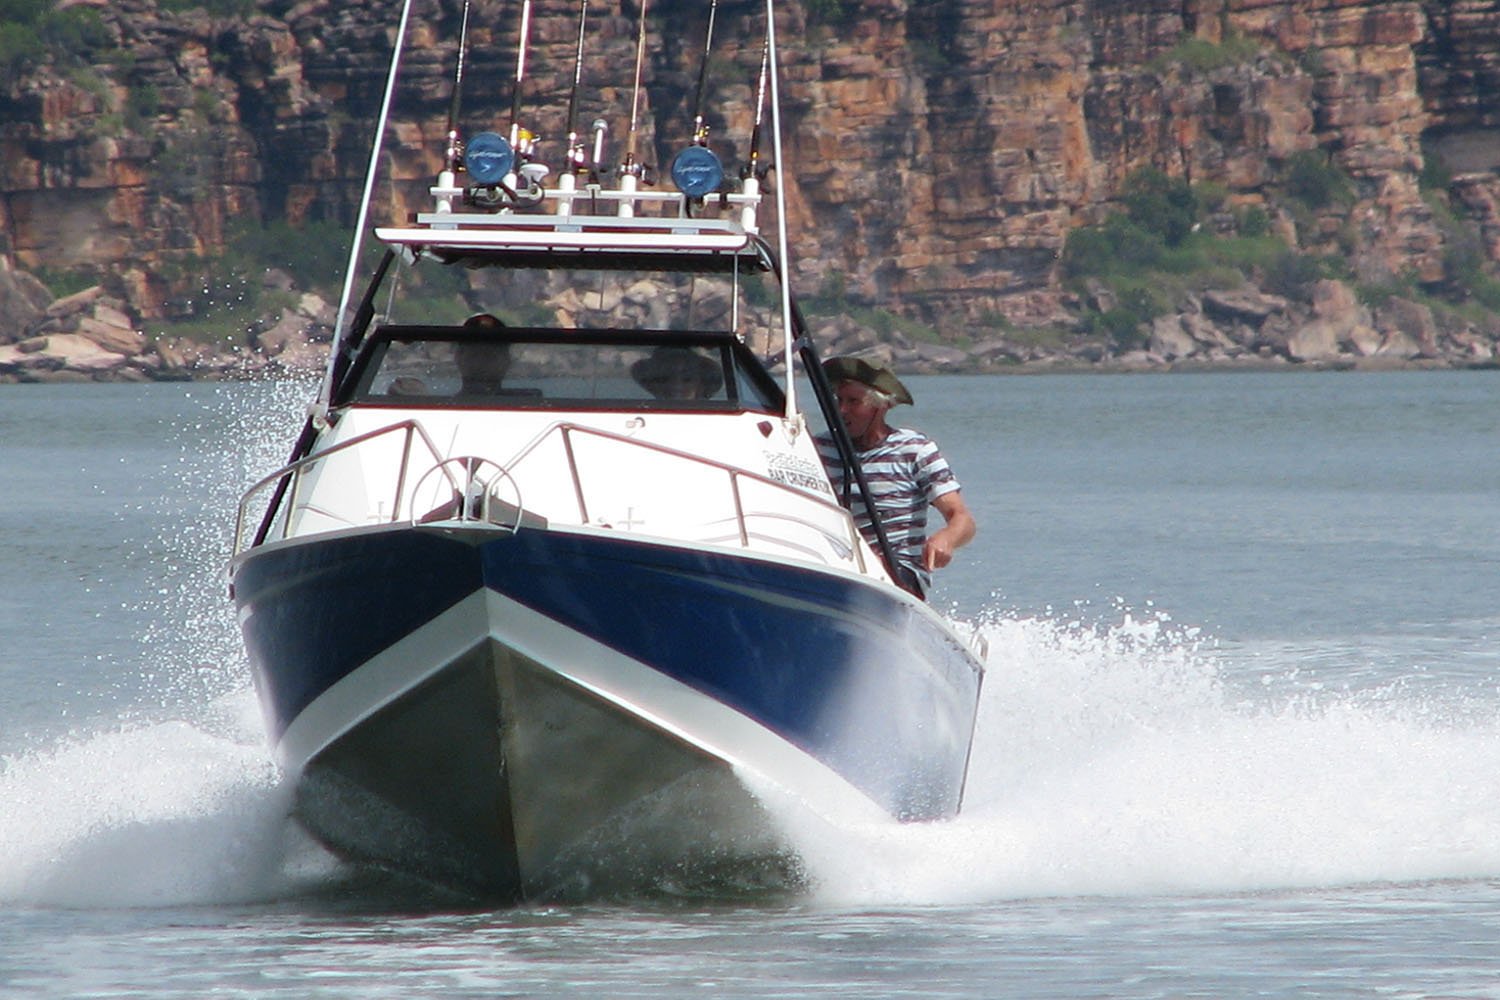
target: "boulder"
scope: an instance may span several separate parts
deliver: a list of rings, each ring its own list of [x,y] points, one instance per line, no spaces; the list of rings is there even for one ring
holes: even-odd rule
[[[982,341],[972,346],[968,353],[972,359],[982,365],[1011,365],[1024,360],[1023,355],[1016,345],[1002,338],[996,338]]]
[[[95,315],[81,317],[76,328],[76,333],[91,340],[103,350],[124,355],[136,355],[145,350],[146,342],[144,335],[132,328],[124,315],[108,308],[96,307]]]
[[[104,298],[105,292],[102,286],[96,285],[53,301],[46,308],[47,315],[51,317],[65,317],[86,311]]]
[[[47,368],[60,368],[93,374],[107,372],[124,366],[129,360],[125,355],[103,349],[91,339],[80,334],[61,333],[35,339],[20,346],[30,359],[32,367]],[[38,348],[31,345],[37,340],[43,341]]]
[[[1332,360],[1340,355],[1340,338],[1335,324],[1327,319],[1315,318],[1298,326],[1289,333],[1286,346],[1288,358],[1302,362]]]
[[[10,268],[4,258],[0,256],[0,344],[10,344],[25,337],[33,325],[44,316],[47,305],[51,302],[51,295],[43,284],[28,272]]]
[[[23,351],[15,344],[0,345],[0,374],[12,375],[25,370],[32,355]]]
[[[1279,296],[1270,295],[1253,288],[1241,288],[1229,290],[1209,290],[1202,295],[1203,311],[1208,315],[1234,322],[1241,322],[1257,328],[1273,315],[1283,313],[1289,308],[1287,300]]]
[[[1352,353],[1358,356],[1367,357],[1379,354],[1385,338],[1378,331],[1367,325],[1353,327],[1347,337],[1347,342]]]
[[[918,370],[932,372],[956,371],[969,367],[970,357],[967,351],[938,344],[924,343],[916,345],[914,363]]]
[[[1199,341],[1230,354],[1242,354],[1248,351],[1247,345],[1242,339],[1238,339],[1221,325],[1212,321],[1207,316],[1192,317],[1193,321],[1185,324],[1185,328]],[[1249,328],[1241,327],[1242,332]]]
[[[274,357],[295,348],[306,345],[308,341],[306,331],[309,324],[305,316],[291,310],[283,310],[281,317],[275,325],[254,335],[254,344],[260,352],[270,357]]]
[[[1440,356],[1437,344],[1438,328],[1431,309],[1425,305],[1402,298],[1392,297],[1376,311],[1375,326],[1385,338],[1378,353],[1413,358],[1434,358]]]
[[[1150,354],[1170,361],[1187,358],[1199,352],[1199,344],[1184,328],[1182,317],[1173,314],[1155,317],[1152,323],[1147,349]]]

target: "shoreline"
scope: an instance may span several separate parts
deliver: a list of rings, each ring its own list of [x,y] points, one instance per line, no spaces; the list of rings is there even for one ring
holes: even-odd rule
[[[951,376],[1040,377],[1051,375],[1131,376],[1136,375],[1292,374],[1333,372],[1368,373],[1431,371],[1500,371],[1500,359],[1457,362],[1445,359],[1415,359],[1373,358],[1294,362],[1281,358],[1260,358],[1207,360],[1097,361],[1058,357],[1005,365],[895,365],[901,376]],[[65,367],[0,372],[0,385],[61,385],[307,381],[322,374],[322,365],[290,365],[268,358],[232,358],[228,364],[184,365],[166,370],[153,358],[127,359],[120,365],[105,370]],[[783,369],[779,364],[770,369],[775,375]]]

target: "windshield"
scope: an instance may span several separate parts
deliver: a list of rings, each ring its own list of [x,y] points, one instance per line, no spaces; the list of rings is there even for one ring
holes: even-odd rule
[[[695,410],[757,410],[775,414],[782,407],[781,391],[740,345],[720,334],[603,337],[579,332],[504,329],[501,334],[471,335],[460,329],[386,327],[377,331],[362,353],[351,402],[375,405],[582,409],[629,408]]]
[[[760,354],[783,350],[779,292],[774,276],[768,272],[736,267],[726,273],[663,270],[649,265],[672,262],[653,257],[650,261],[616,260],[621,266],[610,269],[516,266],[516,259],[473,254],[445,263],[425,257],[410,265],[402,260],[388,282],[390,293],[378,303],[386,323],[416,324],[457,322],[470,313],[489,312],[511,326],[581,330],[626,330],[721,331],[735,333]],[[463,302],[463,312],[454,318],[452,305]]]

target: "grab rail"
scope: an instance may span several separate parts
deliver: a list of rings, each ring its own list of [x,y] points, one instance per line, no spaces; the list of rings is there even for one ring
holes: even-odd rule
[[[861,573],[867,570],[855,522],[850,512],[832,500],[826,500],[770,477],[691,452],[613,432],[574,423],[558,422],[545,428],[503,465],[507,471],[512,470],[528,456],[539,449],[553,433],[561,436],[578,511],[578,524],[588,525],[590,521],[576,450],[573,445],[573,436],[590,436],[649,451],[725,473],[728,478],[741,548],[752,548],[740,480],[747,480],[790,496],[800,504],[812,505],[836,516],[844,527],[846,537],[842,539]],[[792,518],[815,530],[822,531],[807,520]],[[779,513],[762,515],[789,519],[790,515]]]
[[[851,560],[861,573],[868,571],[853,516],[839,504],[773,478],[691,452],[584,425],[559,421],[543,428],[506,462],[494,463],[502,478],[510,480],[518,491],[523,476],[513,474],[518,466],[556,437],[561,447],[580,526],[592,524],[581,461],[574,439],[594,438],[659,455],[725,474],[732,505],[733,530],[741,549],[755,548],[749,521],[758,517],[790,521],[811,530],[834,544],[838,558]],[[382,437],[398,433],[404,434],[389,515],[378,514],[377,524],[416,518],[416,510],[403,515],[403,500],[412,501],[406,495],[413,450],[418,440],[434,463],[411,481],[420,484],[436,471],[446,476],[456,492],[466,489],[468,483],[460,484],[451,471],[454,458],[444,458],[418,420],[409,419],[360,435],[303,458],[268,475],[247,489],[241,498],[234,534],[234,555],[268,540],[279,516],[282,539],[289,533],[304,477],[313,466]],[[260,493],[289,477],[292,482],[279,503],[264,512],[254,539],[246,543],[246,528],[250,507]],[[747,512],[745,488],[749,482],[795,501],[789,509]],[[836,535],[806,514],[796,514],[798,507],[813,508],[836,519],[843,531]],[[316,512],[345,524],[369,523],[368,509],[357,516],[316,507]],[[454,512],[457,519],[469,519],[466,505],[459,505]],[[559,521],[555,511],[546,511],[549,522]],[[790,539],[782,544],[797,547]]]
[[[242,494],[235,523],[233,552],[236,556],[246,548],[261,544],[267,540],[279,511],[284,512],[282,528],[284,537],[290,523],[290,512],[295,510],[298,491],[305,471],[337,454],[351,450],[382,436],[404,431],[399,469],[397,474],[392,507],[392,521],[398,518],[414,439],[419,439],[436,462],[441,464],[442,458],[436,446],[418,420],[408,419],[355,437],[322,451],[316,452],[283,467],[256,482]],[[256,495],[274,484],[289,479],[291,485],[278,504],[267,509],[262,516],[254,539],[248,547],[245,543],[245,527],[249,508]]]

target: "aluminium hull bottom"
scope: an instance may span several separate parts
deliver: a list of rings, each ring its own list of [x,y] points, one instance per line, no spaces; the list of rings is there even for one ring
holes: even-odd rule
[[[486,638],[317,752],[303,767],[295,797],[299,824],[337,854],[471,895],[495,899],[580,898],[612,893],[716,893],[787,888],[799,881],[794,856],[779,838],[769,817],[726,763],[579,686],[492,638]]]
[[[751,787],[773,786],[816,809],[862,818],[935,819],[957,812],[978,695],[979,667],[930,610],[888,586],[763,560],[587,533],[431,525],[368,529],[252,549],[234,565],[234,589],[254,676],[282,766],[298,778],[297,813],[304,826],[335,852],[487,898],[578,896],[637,890],[772,888],[796,880],[795,855]]]

